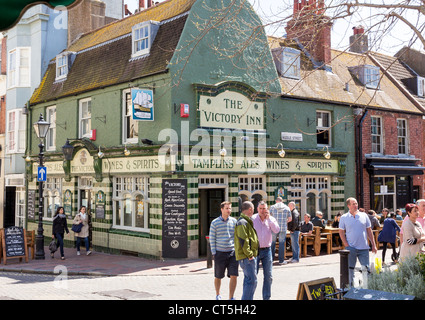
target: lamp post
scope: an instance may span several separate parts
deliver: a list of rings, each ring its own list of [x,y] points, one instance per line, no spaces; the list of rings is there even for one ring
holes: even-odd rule
[[[44,247],[43,222],[42,220],[44,208],[43,201],[44,201],[43,196],[43,181],[39,181],[39,220],[36,238],[36,246],[35,259],[45,259]],[[45,121],[42,114],[40,114],[39,120],[33,124],[34,129],[37,136],[40,140],[39,149],[40,149],[39,156],[39,166],[43,168],[43,159],[44,155],[43,151],[44,147],[44,140],[46,136],[50,126],[49,122]]]

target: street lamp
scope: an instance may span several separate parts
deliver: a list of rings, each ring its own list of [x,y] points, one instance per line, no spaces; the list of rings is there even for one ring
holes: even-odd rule
[[[45,259],[44,246],[43,223],[42,219],[44,206],[43,203],[44,199],[43,198],[43,181],[39,181],[39,220],[36,238],[36,246],[35,259]],[[46,136],[50,126],[49,122],[45,121],[42,114],[40,114],[39,120],[33,124],[34,129],[37,136],[40,140],[39,149],[40,149],[39,156],[39,167],[43,167],[43,159],[44,155],[43,151],[44,147],[44,140]]]
[[[69,143],[69,139],[67,139],[66,143],[63,147],[62,145],[62,149],[64,156],[65,160],[69,161],[72,160],[73,153],[74,147]]]

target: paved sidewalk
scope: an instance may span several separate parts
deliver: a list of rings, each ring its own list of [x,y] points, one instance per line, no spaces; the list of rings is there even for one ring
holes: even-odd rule
[[[57,251],[53,260],[50,256],[50,251],[45,246],[45,260],[33,260],[29,257],[28,264],[24,260],[20,263],[18,258],[8,259],[6,266],[1,259],[0,271],[28,272],[33,273],[51,274],[55,273],[55,267],[60,266],[66,266],[69,275],[109,276],[128,275],[133,275],[137,276],[144,275],[160,275],[193,274],[212,273],[212,269],[207,267],[207,262],[205,258],[192,260],[188,259],[167,259],[163,260],[155,259],[149,259],[132,256],[110,254],[93,251],[88,257],[85,251],[81,249],[81,255],[77,256],[75,248],[64,248],[66,260],[60,260],[60,253]],[[283,267],[298,267],[322,264],[331,264],[339,263],[340,256],[337,252],[331,255],[309,256],[301,259],[299,264],[289,264]]]

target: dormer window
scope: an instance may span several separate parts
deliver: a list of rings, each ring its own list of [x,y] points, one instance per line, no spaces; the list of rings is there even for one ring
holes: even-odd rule
[[[159,22],[153,21],[149,21],[147,22],[143,22],[138,24],[133,27],[132,32],[132,58],[136,57],[146,55],[150,53],[151,46],[158,30],[159,26]]]
[[[72,63],[76,55],[72,52],[64,52],[56,56],[56,79],[54,80],[59,80],[64,79],[66,78],[69,71]]]
[[[300,51],[289,47],[281,47],[273,50],[273,54],[277,69],[281,76],[283,77],[295,79],[300,79]]]
[[[417,78],[418,83],[417,84],[418,88],[417,93],[418,96],[425,97],[425,78],[423,77],[418,76]]]
[[[357,66],[349,69],[353,71],[358,78],[366,88],[375,89],[379,89],[380,76],[380,72],[379,67],[374,66],[370,65],[360,65],[362,66]]]

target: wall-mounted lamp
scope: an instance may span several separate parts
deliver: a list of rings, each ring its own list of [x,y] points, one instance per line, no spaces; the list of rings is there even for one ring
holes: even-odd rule
[[[102,159],[104,156],[104,154],[101,150],[100,145],[99,148],[98,154],[97,154],[100,159]]]
[[[283,148],[283,144],[281,143],[280,142],[277,146],[278,149],[280,145],[281,149],[281,150],[278,151],[278,155],[282,158],[285,157],[285,153],[286,154]]]
[[[328,160],[329,159],[331,158],[331,155],[329,151],[328,150],[328,146],[324,146],[322,150],[324,150],[326,147],[326,152],[323,154],[324,158]]]
[[[127,148],[125,144],[124,154],[125,156],[129,156],[131,154],[129,150]]]
[[[220,156],[224,157],[225,156],[227,155],[227,151],[224,147],[224,143],[225,142],[221,141],[221,149],[219,151]]]

